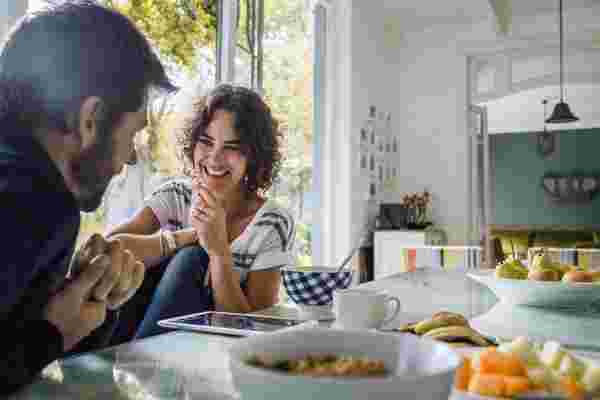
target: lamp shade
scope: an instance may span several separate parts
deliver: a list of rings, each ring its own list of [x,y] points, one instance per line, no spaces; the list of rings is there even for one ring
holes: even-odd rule
[[[562,101],[557,103],[550,117],[545,121],[548,123],[563,123],[574,122],[580,119],[574,115],[571,111],[568,104]]]

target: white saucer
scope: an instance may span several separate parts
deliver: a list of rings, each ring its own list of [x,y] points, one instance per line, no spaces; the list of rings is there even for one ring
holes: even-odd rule
[[[330,326],[330,328],[339,330],[356,331],[365,331],[376,332],[380,331],[381,327],[375,328],[355,327],[350,327],[344,326],[340,324],[336,321],[334,321]]]
[[[335,318],[331,305],[317,306],[319,305],[297,305],[298,310],[300,319],[326,321],[334,320]]]

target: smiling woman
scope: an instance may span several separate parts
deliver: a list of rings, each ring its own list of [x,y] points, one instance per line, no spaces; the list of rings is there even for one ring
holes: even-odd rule
[[[241,86],[222,84],[210,91],[207,96],[195,99],[193,109],[182,135],[182,146],[191,176],[170,181],[158,188],[145,202],[145,206],[129,221],[115,228],[108,236],[113,240],[119,240],[150,268],[149,273],[157,278],[147,280],[139,298],[127,304],[125,313],[134,312],[121,339],[128,339],[132,325],[138,326],[136,337],[140,338],[160,333],[165,329],[155,325],[159,320],[180,315],[212,310],[241,313],[257,311],[271,306],[278,301],[281,278],[279,268],[295,264],[294,256],[295,222],[289,211],[267,196],[265,192],[277,176],[281,159],[278,129],[269,107],[257,92]],[[138,315],[147,308],[146,316]]]

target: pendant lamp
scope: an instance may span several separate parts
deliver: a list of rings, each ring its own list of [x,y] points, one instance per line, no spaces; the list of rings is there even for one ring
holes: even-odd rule
[[[560,102],[556,104],[552,114],[546,121],[548,123],[565,123],[574,122],[580,120],[571,111],[568,104],[564,100],[564,71],[563,48],[563,1],[559,0],[559,13],[560,17],[559,21],[560,39],[560,87],[561,95]]]

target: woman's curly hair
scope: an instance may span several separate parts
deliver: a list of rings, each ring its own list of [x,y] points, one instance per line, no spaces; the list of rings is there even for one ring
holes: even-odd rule
[[[246,87],[228,84],[220,84],[193,104],[192,116],[185,125],[179,141],[184,157],[193,165],[193,156],[195,147],[201,135],[205,132],[218,110],[226,111],[232,114],[234,121],[234,128],[239,137],[241,150],[248,160],[246,176],[243,181],[248,193],[266,192],[272,185],[279,173],[282,159],[280,147],[280,140],[282,136],[278,129],[278,123],[273,117],[269,107],[258,93]]]

